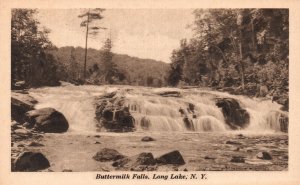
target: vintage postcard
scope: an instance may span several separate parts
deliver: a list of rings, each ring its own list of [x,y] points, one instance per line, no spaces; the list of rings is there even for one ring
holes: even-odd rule
[[[114,184],[120,183],[174,184],[299,184],[299,128],[297,111],[299,107],[298,91],[299,67],[299,13],[296,7],[300,5],[297,1],[194,1],[41,1],[5,2],[1,0],[1,74],[1,158],[0,185],[29,184]]]

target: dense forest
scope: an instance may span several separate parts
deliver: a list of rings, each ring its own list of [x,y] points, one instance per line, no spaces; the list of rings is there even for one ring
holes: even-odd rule
[[[201,9],[193,11],[195,18],[193,28],[195,35],[191,40],[183,39],[180,43],[180,48],[173,51],[171,58],[171,69],[168,76],[168,83],[173,86],[190,85],[207,86],[228,91],[237,94],[244,94],[252,96],[272,96],[275,101],[280,99],[280,103],[284,104],[288,104],[288,85],[289,81],[288,77],[289,57],[289,14],[288,9]]]

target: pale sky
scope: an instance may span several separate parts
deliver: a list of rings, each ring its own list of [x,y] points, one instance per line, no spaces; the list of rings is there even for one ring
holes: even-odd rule
[[[184,38],[191,38],[193,32],[187,26],[193,23],[193,15],[191,9],[135,9],[108,9],[103,12],[104,18],[99,23],[99,25],[108,28],[107,30],[101,30],[97,37],[88,39],[88,47],[97,49],[101,48],[105,39],[111,35],[113,46],[113,52],[143,58],[155,59],[169,63],[172,50],[178,48],[180,40]],[[50,29],[49,39],[58,47],[67,46],[85,46],[85,28],[80,27],[80,20],[77,16],[85,10],[79,9],[38,9],[39,13],[36,18],[40,21],[41,25]]]

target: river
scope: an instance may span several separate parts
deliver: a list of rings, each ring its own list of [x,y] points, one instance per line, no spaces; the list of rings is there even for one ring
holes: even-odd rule
[[[179,150],[187,163],[177,170],[181,170],[267,170],[288,170],[288,134],[280,131],[279,118],[277,112],[281,112],[280,105],[267,99],[252,98],[228,94],[228,93],[196,88],[187,89],[171,88],[159,88],[124,86],[94,86],[90,85],[76,86],[69,84],[64,84],[59,87],[50,87],[31,89],[28,93],[38,101],[36,108],[52,107],[63,113],[69,122],[70,127],[66,134],[46,134],[43,143],[46,146],[40,149],[52,161],[51,170],[56,171],[61,171],[65,169],[72,169],[72,171],[110,171],[115,170],[108,161],[100,164],[91,158],[100,149],[105,147],[115,149],[127,156],[131,156],[143,152],[152,152],[155,157],[172,150]],[[115,91],[125,97],[127,105],[135,120],[136,132],[119,133],[107,132],[105,130],[97,131],[95,116],[95,101],[98,96]],[[231,130],[225,122],[221,109],[215,105],[215,98],[234,98],[250,115],[250,125],[243,130]],[[191,102],[194,106],[193,130],[188,130],[183,123],[179,109],[185,107]],[[274,158],[270,161],[256,159],[257,152],[268,151]],[[180,92],[181,97],[163,97],[156,94],[167,91],[173,91]],[[230,162],[231,158],[236,155],[243,157],[247,160],[243,164]],[[155,142],[141,142],[142,136],[150,136],[155,138]],[[172,166],[160,166],[156,171],[164,171],[175,170]],[[150,123],[147,128],[142,127],[145,121]],[[227,141],[235,141],[239,144],[228,144]],[[93,137],[101,134],[101,138]]]

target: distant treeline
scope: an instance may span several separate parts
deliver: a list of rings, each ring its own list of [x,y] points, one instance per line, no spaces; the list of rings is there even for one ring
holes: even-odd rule
[[[156,61],[151,59],[142,59],[121,54],[113,54],[111,62],[114,66],[115,72],[111,80],[106,79],[107,68],[103,56],[104,51],[89,48],[87,54],[88,52],[87,61],[87,78],[85,83],[98,85],[103,84],[123,84],[130,85],[151,86],[158,87],[166,85],[166,80],[167,70],[169,69],[169,65],[163,62]],[[77,83],[81,81],[83,72],[84,48],[78,47],[63,47],[51,50],[50,52],[58,63],[58,72],[59,78],[65,81]]]
[[[132,85],[151,86],[158,87],[167,85],[166,80],[169,67],[168,64],[150,59],[142,59],[135,57],[131,57],[127,55],[115,54],[111,52],[112,43],[108,38],[101,50],[87,49],[87,63],[86,76],[84,80],[84,64],[85,52],[84,48],[65,47],[59,48],[55,47],[48,38],[49,30],[45,28],[41,28],[39,23],[35,16],[38,10],[30,9],[12,9],[11,32],[11,88],[20,88],[46,86],[55,86],[60,84],[59,81],[65,81],[77,84],[93,84],[97,85],[106,84],[123,84]]]

